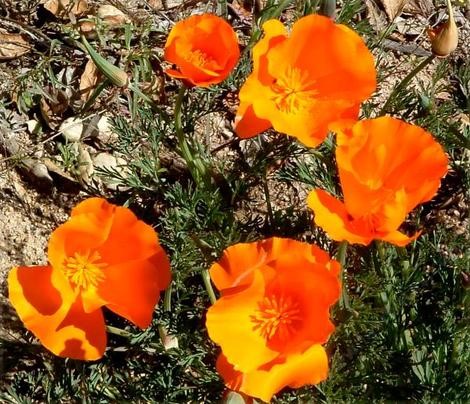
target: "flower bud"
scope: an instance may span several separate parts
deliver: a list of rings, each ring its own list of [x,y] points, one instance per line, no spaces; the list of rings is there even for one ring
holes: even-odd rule
[[[428,34],[430,38],[432,47],[432,51],[436,56],[441,57],[446,57],[455,50],[458,44],[458,30],[456,25],[450,0],[447,0],[447,4],[449,16],[448,20],[437,27],[433,29],[428,29]]]
[[[126,72],[114,65],[108,61],[98,53],[96,51],[89,43],[86,38],[82,35],[82,41],[86,50],[89,54],[92,60],[104,76],[110,80],[113,84],[119,87],[123,87],[127,86],[128,82],[128,76]]]

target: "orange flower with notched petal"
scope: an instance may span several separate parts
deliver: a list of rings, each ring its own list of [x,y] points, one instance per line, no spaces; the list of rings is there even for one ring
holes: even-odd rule
[[[19,267],[11,270],[8,277],[9,298],[23,323],[41,342],[48,349],[59,356],[85,360],[95,360],[103,355],[106,345],[105,324],[101,307],[104,306],[142,328],[149,326],[160,291],[167,287],[171,279],[169,260],[159,244],[157,233],[150,226],[141,221],[127,208],[115,206],[100,198],[89,198],[76,206],[72,211],[70,219],[52,233],[48,246],[49,266]]]
[[[173,77],[182,79],[193,85],[203,87],[219,83],[227,78],[236,64],[240,56],[237,36],[233,29],[224,19],[212,14],[192,15],[177,23],[171,30],[166,42],[164,56],[165,60],[176,65],[176,69],[167,69],[166,73]]]
[[[277,131],[294,137],[307,146],[314,147],[321,143],[326,136],[331,123],[344,120],[357,120],[360,103],[369,97],[376,88],[376,75],[373,57],[362,40],[354,31],[343,25],[336,24],[326,17],[317,15],[309,15],[298,20],[293,26],[290,37],[281,22],[274,20],[267,21],[263,26],[264,36],[253,49],[253,71],[239,92],[240,104],[235,121],[235,130],[242,139],[254,136],[271,127]]]
[[[336,157],[344,199],[344,203],[322,190],[314,190],[309,194],[308,204],[315,214],[315,223],[324,229],[331,238],[338,241],[346,240],[352,243],[367,245],[374,239],[384,240],[399,246],[404,246],[420,234],[409,237],[397,230],[408,214],[419,204],[430,200],[436,193],[442,177],[446,174],[448,160],[442,148],[427,131],[421,128],[390,117],[382,117],[358,122],[349,128],[338,128]]]
[[[208,310],[206,324],[210,338],[221,346],[222,352],[217,362],[217,368],[228,388],[267,401],[285,386],[296,388],[309,384],[315,384],[327,378],[328,360],[323,345],[335,328],[329,318],[329,308],[337,301],[340,292],[339,273],[339,264],[318,247],[293,240],[278,238],[272,238],[263,241],[245,244],[237,244],[226,249],[220,261],[210,268],[211,278],[221,294],[220,299]]]

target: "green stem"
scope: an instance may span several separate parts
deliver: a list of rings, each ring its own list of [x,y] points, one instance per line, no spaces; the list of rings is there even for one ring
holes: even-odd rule
[[[345,266],[347,252],[348,242],[346,241],[342,241],[339,246],[336,258],[339,262],[341,266],[342,287],[340,299],[340,307],[345,309],[350,310],[350,306],[349,297],[347,291],[347,274]]]
[[[129,332],[113,326],[106,326],[106,328],[109,333],[113,334],[127,338],[131,338],[132,337],[132,333]]]
[[[198,183],[203,180],[206,185],[210,183],[210,180],[207,169],[198,155],[197,151],[191,148],[185,137],[182,125],[182,106],[185,94],[186,88],[184,85],[180,88],[175,104],[174,114],[175,118],[175,129],[178,141],[179,148],[182,156],[186,162],[189,170],[194,180]]]
[[[211,283],[210,275],[208,270],[206,269],[205,268],[202,272],[202,276],[204,284],[210,300],[211,304],[215,303],[217,299]]]
[[[387,112],[388,108],[395,98],[397,94],[399,94],[420,71],[435,59],[435,55],[430,55],[425,59],[408,74],[393,90],[377,116],[382,116]]]
[[[107,325],[106,328],[107,332],[129,339],[133,337],[132,333],[113,326],[112,326]],[[155,349],[160,349],[161,347],[162,346],[156,343],[149,343],[148,346]]]
[[[171,282],[165,291],[164,297],[163,306],[164,311],[169,312],[171,312],[171,302],[172,288],[172,284]]]
[[[278,6],[275,10],[271,15],[271,18],[278,18],[284,10],[286,8],[289,6],[292,0],[283,0],[285,1],[281,1]]]

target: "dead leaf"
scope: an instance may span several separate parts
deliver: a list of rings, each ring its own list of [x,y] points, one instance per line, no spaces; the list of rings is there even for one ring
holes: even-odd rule
[[[377,5],[373,0],[365,0],[365,4],[367,9],[367,15],[370,23],[376,32],[380,32],[384,30],[388,25],[387,20],[385,14]]]
[[[55,163],[51,160],[47,158],[43,159],[43,163],[46,167],[48,171],[50,176],[52,177],[57,188],[59,188],[62,192],[73,193],[75,194],[79,192],[81,188],[79,182],[67,173]]]
[[[80,78],[80,82],[79,89],[81,100],[85,103],[89,99],[100,80],[101,74],[99,70],[96,66],[91,59],[89,59],[82,74]]]
[[[97,16],[103,20],[106,23],[111,26],[115,26],[124,24],[130,22],[130,20],[122,11],[111,5],[103,5],[98,8],[97,12]]]
[[[88,10],[89,6],[86,0],[43,0],[42,3],[45,8],[55,16],[59,18],[68,18],[70,13],[74,16],[80,16],[85,14]]]
[[[0,61],[2,61],[14,59],[23,55],[30,51],[31,47],[27,41],[19,34],[11,34],[4,30],[0,29]]]
[[[70,101],[65,92],[65,91],[52,88],[48,88],[50,89],[45,89],[44,93],[48,95],[41,97],[40,104],[40,111],[42,116],[48,125],[52,129],[56,129],[62,121],[62,116],[69,106]]]
[[[415,15],[421,15],[425,17],[429,17],[434,10],[434,5],[432,0],[408,0],[403,8],[403,12],[408,14]]]
[[[160,103],[164,102],[165,98],[165,93],[164,89],[165,81],[164,77],[156,75],[152,77],[151,81],[145,81],[138,84],[144,94],[148,96],[150,99],[156,103]]]
[[[380,0],[390,21],[392,21],[399,15],[400,15],[403,9],[406,5],[408,2],[408,0]]]

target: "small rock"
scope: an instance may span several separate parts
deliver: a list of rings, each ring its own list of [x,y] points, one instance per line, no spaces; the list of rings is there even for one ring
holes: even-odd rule
[[[80,141],[84,127],[83,122],[81,119],[73,117],[64,120],[60,126],[59,130],[67,141],[72,143]]]
[[[97,124],[98,133],[97,135],[97,139],[104,144],[108,144],[117,141],[118,137],[118,136],[114,131],[113,133],[111,122],[108,116],[104,115],[100,119]]]
[[[126,176],[126,167],[127,163],[123,158],[117,157],[105,152],[103,152],[96,155],[93,159],[93,163],[96,168],[100,168],[106,171],[116,172],[117,173],[124,177]],[[119,189],[123,190],[123,187],[119,187],[119,179],[110,178],[110,176],[105,174],[106,175],[100,175],[106,187],[111,190],[115,190]]]

